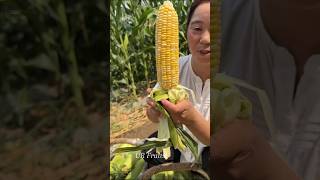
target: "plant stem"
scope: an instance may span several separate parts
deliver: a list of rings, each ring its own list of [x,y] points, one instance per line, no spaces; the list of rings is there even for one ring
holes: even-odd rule
[[[135,83],[132,70],[130,61],[128,60],[130,59],[127,59],[128,61],[129,78],[130,80],[131,88],[134,98],[137,98],[136,89]],[[126,58],[128,58],[127,56]]]
[[[79,74],[78,69],[77,60],[74,47],[74,43],[69,33],[68,21],[66,13],[64,1],[60,0],[57,5],[57,12],[62,31],[62,34],[61,39],[63,48],[67,56],[67,60],[69,68],[69,73],[71,82],[71,86],[74,98],[76,104],[80,109],[84,109],[84,105],[82,93],[82,86],[83,86],[81,77]]]

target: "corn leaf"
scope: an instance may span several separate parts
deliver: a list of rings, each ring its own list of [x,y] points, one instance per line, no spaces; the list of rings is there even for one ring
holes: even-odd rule
[[[169,98],[168,94],[163,94],[156,96],[154,100],[157,102],[158,101],[160,101],[164,99],[168,99]]]
[[[136,151],[143,150],[148,150],[157,147],[167,147],[171,145],[172,144],[168,141],[155,138],[151,139],[153,140],[147,139],[145,140],[143,144],[137,146],[131,147],[122,147],[118,148],[113,152],[116,153],[120,153]]]
[[[164,159],[168,160],[167,159],[171,156],[171,151],[170,147],[167,147],[162,149]]]
[[[167,91],[160,89],[155,89],[150,93],[150,97],[155,100],[157,109],[163,114],[164,119],[161,119],[159,126],[158,133],[158,138],[169,138],[174,148],[184,152],[186,148],[189,148],[193,155],[198,161],[198,145],[196,141],[185,131],[180,127],[174,124],[172,119],[166,109],[162,106],[160,101],[163,99],[168,99],[171,103],[176,103],[184,99],[188,99],[190,94],[185,90],[189,90],[194,99],[193,91],[180,85],[175,88],[171,89]],[[163,153],[167,153],[169,149],[164,149],[160,147],[156,149],[158,153],[163,149]],[[169,133],[169,137],[168,136],[168,131]],[[169,154],[165,154],[166,156]]]
[[[197,162],[198,160],[199,162],[198,148],[198,144],[186,131],[181,128],[177,128],[177,131],[182,140],[182,141],[190,150],[194,156]]]
[[[162,116],[161,117],[159,121],[158,132],[158,138],[161,139],[167,139],[167,141],[170,137],[170,133],[168,125],[168,119],[166,117]],[[168,156],[169,158],[171,154],[170,151],[170,147],[165,148],[161,147],[157,147],[156,150],[156,151],[159,155],[162,151],[163,152],[164,158],[167,159],[168,159]]]
[[[130,173],[126,176],[125,180],[131,180],[138,179],[139,174],[143,171],[145,163],[144,159],[139,159],[134,165],[134,166]]]
[[[168,125],[168,119],[165,117],[161,117],[159,120],[158,135],[157,137],[160,139],[169,139],[170,137],[170,133]]]

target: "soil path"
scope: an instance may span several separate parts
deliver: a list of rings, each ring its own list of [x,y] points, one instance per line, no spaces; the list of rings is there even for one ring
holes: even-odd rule
[[[157,126],[159,126],[155,123],[149,122],[147,122],[142,125],[138,127],[120,135],[115,138],[146,138],[150,135],[156,131],[157,131]]]

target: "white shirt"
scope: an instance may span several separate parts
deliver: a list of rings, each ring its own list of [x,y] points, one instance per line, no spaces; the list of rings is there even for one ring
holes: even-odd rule
[[[260,13],[260,9],[259,0],[224,0],[222,4],[222,58],[220,70],[231,76],[244,80],[252,85],[265,90],[270,100],[273,111],[273,123],[279,134],[274,134],[276,141],[272,142],[278,152],[279,150],[288,163],[302,178],[307,180],[320,179],[320,72],[320,55],[313,55],[306,63],[304,69],[304,73],[299,82],[295,96],[294,91],[296,70],[293,56],[287,49],[274,43],[265,29]],[[259,101],[253,92],[242,89],[243,93],[248,96],[253,103],[253,122],[267,138],[270,138],[270,132],[263,117]]]
[[[191,55],[186,55],[188,56],[181,57],[179,63],[179,71],[180,69],[179,76],[179,80],[181,85],[193,90],[195,97],[195,101],[191,98],[191,94],[189,99],[193,104],[198,111],[205,117],[205,119],[209,121],[210,113],[210,79],[206,79],[204,86],[202,81],[200,77],[195,74],[192,68],[191,63]],[[180,161],[183,162],[191,162],[195,160],[190,151],[185,151],[187,152],[181,152],[181,156]],[[184,129],[198,142],[198,150],[199,156],[206,145],[202,144],[184,125]]]

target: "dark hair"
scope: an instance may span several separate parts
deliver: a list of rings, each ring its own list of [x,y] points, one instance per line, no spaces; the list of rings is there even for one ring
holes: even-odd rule
[[[203,3],[210,2],[210,0],[194,0],[192,3],[190,8],[188,14],[187,18],[186,31],[188,31],[188,27],[192,17],[196,8]]]

